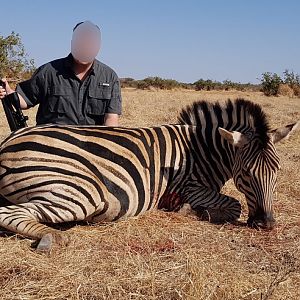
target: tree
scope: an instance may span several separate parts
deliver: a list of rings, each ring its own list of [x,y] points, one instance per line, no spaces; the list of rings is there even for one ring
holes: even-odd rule
[[[281,77],[277,74],[275,73],[273,74],[269,72],[266,72],[262,74],[261,84],[262,86],[262,92],[267,96],[277,96],[278,94],[279,85],[283,82],[282,81]]]
[[[292,71],[290,71],[287,69],[283,72],[284,76],[284,83],[290,85],[292,88],[295,85],[300,85],[300,78],[299,74],[296,74]]]
[[[0,36],[0,72],[1,78],[4,77],[11,79],[15,81],[23,80],[31,76],[35,68],[34,66],[34,62],[32,59],[28,59],[28,55],[26,53],[19,34],[13,32],[6,37]]]

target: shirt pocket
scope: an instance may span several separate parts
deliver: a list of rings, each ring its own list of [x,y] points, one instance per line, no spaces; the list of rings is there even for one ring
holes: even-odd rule
[[[106,112],[107,107],[110,100],[112,91],[110,86],[98,86],[97,88],[89,90],[88,94],[87,103],[87,113],[91,115],[104,115]]]
[[[70,106],[71,90],[65,89],[60,88],[62,87],[52,87],[49,92],[48,100],[49,106],[49,111],[53,113],[60,113],[67,114],[70,110]]]

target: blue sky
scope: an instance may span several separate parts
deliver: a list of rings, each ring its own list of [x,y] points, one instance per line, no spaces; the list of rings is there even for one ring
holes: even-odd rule
[[[105,1],[99,0],[72,1],[64,0],[25,0],[15,0],[13,1],[1,1],[0,35],[5,36],[13,31],[19,33],[29,57],[34,59],[36,67],[57,58],[64,57],[69,53],[72,29],[76,23],[85,20],[90,20],[98,25],[102,32],[102,47],[98,59],[112,67],[120,77],[129,77],[140,79],[150,76],[158,76],[185,82],[193,82],[201,78],[221,81],[228,79],[238,82],[247,82],[258,83],[257,79],[264,72],[268,71],[280,74],[286,69],[292,70],[296,73],[300,73],[300,0],[212,0],[208,1],[196,0],[150,0]]]

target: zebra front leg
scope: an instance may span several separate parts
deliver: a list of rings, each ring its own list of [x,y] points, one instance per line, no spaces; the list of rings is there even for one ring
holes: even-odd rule
[[[185,211],[189,211],[187,205],[190,205],[191,211],[190,213],[195,214],[202,220],[206,220],[213,223],[217,223],[232,222],[236,221],[240,217],[241,211],[241,205],[239,201],[231,197],[205,187],[197,185],[186,186],[183,196],[186,205],[182,207]]]
[[[0,226],[17,233],[23,236],[28,237],[34,239],[38,241],[37,248],[38,251],[44,251],[49,252],[54,244],[62,245],[66,245],[68,242],[68,238],[66,234],[58,230],[48,227],[40,222],[49,222],[52,217],[51,214],[51,208],[49,210],[41,205],[32,203],[22,203],[24,204],[12,205],[0,208]]]

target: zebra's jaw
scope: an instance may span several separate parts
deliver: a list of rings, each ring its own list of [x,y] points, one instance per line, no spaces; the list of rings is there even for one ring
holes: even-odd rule
[[[248,220],[247,221],[248,226],[254,228],[258,229],[271,230],[273,229],[276,223],[272,213],[267,215],[265,214],[258,213],[253,216],[249,216]]]

